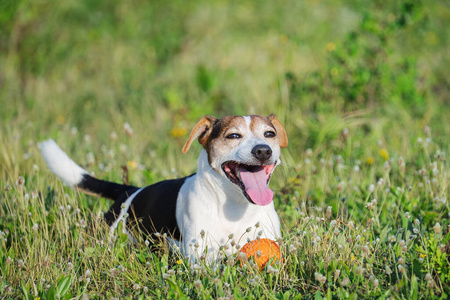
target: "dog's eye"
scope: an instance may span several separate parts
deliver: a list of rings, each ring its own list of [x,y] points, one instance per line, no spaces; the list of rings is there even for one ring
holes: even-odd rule
[[[238,139],[242,138],[242,135],[237,133],[232,133],[228,135],[225,137],[228,139]]]
[[[267,131],[264,133],[264,137],[268,138],[272,138],[276,136],[276,133],[273,131]]]

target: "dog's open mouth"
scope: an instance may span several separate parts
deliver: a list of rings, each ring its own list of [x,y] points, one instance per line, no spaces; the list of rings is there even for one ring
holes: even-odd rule
[[[270,204],[273,198],[273,191],[267,186],[275,166],[275,164],[269,165],[247,165],[231,161],[227,161],[221,167],[230,181],[240,187],[243,193],[249,201],[255,204],[263,206]]]

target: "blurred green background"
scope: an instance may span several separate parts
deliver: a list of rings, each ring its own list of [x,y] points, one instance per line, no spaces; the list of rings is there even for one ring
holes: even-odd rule
[[[136,157],[144,161],[150,152],[159,157],[173,153],[177,157],[190,129],[205,113],[220,117],[231,114],[276,114],[285,126],[290,138],[290,146],[285,153],[287,162],[295,162],[299,152],[309,148],[334,150],[334,142],[347,127],[351,133],[366,137],[365,144],[376,143],[379,139],[403,145],[418,137],[404,134],[404,128],[421,133],[425,125],[431,126],[437,144],[445,144],[450,133],[449,125],[448,34],[449,7],[445,1],[315,1],[150,1],[80,0],[56,1],[1,0],[0,5],[0,114],[3,174],[16,175],[25,162],[21,157],[26,151],[27,144],[51,137],[58,140],[72,132],[72,148],[76,148],[85,135],[92,137],[94,149],[110,140],[111,131],[123,132],[123,123],[128,122],[134,130],[134,138],[126,140],[119,134],[120,142],[127,144]],[[175,158],[164,162],[161,167],[184,168],[184,164]],[[359,150],[362,157],[376,151],[362,145]],[[194,162],[199,147],[186,156]],[[189,163],[184,172],[195,170],[195,163]]]
[[[237,299],[246,296],[286,299],[302,293],[307,298],[335,297],[340,298],[445,298],[449,293],[448,161],[450,129],[449,32],[450,11],[448,1],[288,0],[269,1],[103,0],[0,0],[0,238],[5,238],[0,251],[0,292],[9,290],[11,298],[29,294],[44,299],[63,284],[74,295],[89,294],[93,297],[143,297],[139,286],[148,287],[152,297],[165,299],[186,289],[193,298],[225,296],[210,279],[216,276],[231,283]],[[81,166],[103,179],[143,186],[159,180],[194,173],[201,146],[197,142],[185,156],[180,152],[190,130],[204,114],[222,116],[274,113],[285,126],[290,146],[282,151],[282,162],[270,183],[275,195],[274,202],[282,223],[286,263],[277,275],[263,273],[254,286],[254,273],[228,266],[224,277],[211,268],[210,274],[185,272],[169,286],[161,274],[164,264],[182,272],[182,265],[168,261],[167,253],[150,254],[144,243],[129,245],[124,234],[111,251],[102,245],[108,231],[84,229],[78,223],[98,224],[96,215],[107,210],[111,202],[70,191],[46,168],[36,143],[51,137]],[[398,257],[404,254],[409,273],[401,277]],[[374,247],[372,259],[361,248],[363,242]],[[118,278],[111,275],[122,264],[126,270]],[[323,285],[314,272],[326,275],[328,282]],[[203,289],[195,289],[193,282],[202,279]],[[92,277],[83,279],[88,269]],[[404,239],[410,245],[403,251]]]

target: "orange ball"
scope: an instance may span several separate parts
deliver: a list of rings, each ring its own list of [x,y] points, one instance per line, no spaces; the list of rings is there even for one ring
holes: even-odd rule
[[[240,249],[240,253],[244,253],[247,257],[249,259],[253,257],[260,270],[264,269],[264,268],[268,261],[272,258],[275,260],[281,260],[281,253],[279,245],[273,241],[265,238],[260,239],[251,241],[246,244]],[[242,266],[242,258],[238,257],[241,261]]]

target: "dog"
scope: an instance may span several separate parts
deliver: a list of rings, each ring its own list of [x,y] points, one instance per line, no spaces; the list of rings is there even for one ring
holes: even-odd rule
[[[195,125],[182,149],[183,154],[189,150],[195,139],[204,147],[199,156],[197,172],[187,177],[162,181],[142,188],[105,181],[95,178],[69,158],[52,139],[40,143],[41,153],[51,171],[69,186],[89,194],[115,200],[110,209],[104,216],[113,234],[120,220],[129,228],[136,225],[146,234],[167,235],[172,249],[177,249],[190,260],[203,259],[213,261],[233,253],[233,246],[252,237],[252,227],[257,227],[259,237],[274,240],[281,238],[280,222],[273,203],[273,194],[268,185],[275,168],[280,164],[280,149],[288,146],[287,134],[279,120],[272,114],[266,117],[256,115],[246,116],[229,116],[219,119],[208,115],[204,117]]]

